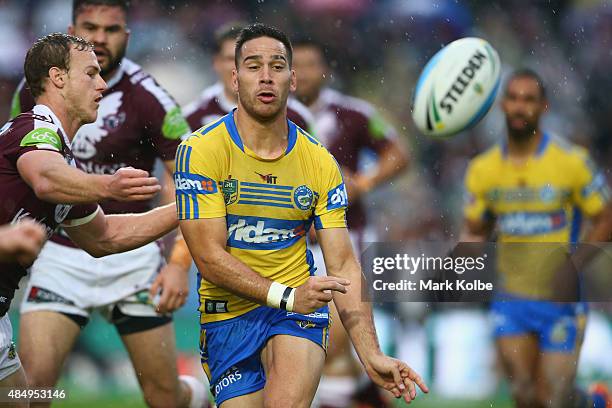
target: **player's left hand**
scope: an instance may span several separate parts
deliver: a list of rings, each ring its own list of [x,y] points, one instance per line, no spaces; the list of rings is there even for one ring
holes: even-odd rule
[[[403,397],[408,404],[417,397],[415,383],[423,392],[427,393],[429,389],[420,376],[405,363],[401,361],[387,356],[383,354],[377,354],[368,360],[365,366],[366,372],[375,383],[381,387],[389,391],[397,398]]]
[[[161,294],[156,311],[162,314],[174,312],[185,304],[189,290],[188,273],[184,268],[178,265],[170,263],[164,266],[154,281],[150,289],[150,295],[152,299],[161,289]]]

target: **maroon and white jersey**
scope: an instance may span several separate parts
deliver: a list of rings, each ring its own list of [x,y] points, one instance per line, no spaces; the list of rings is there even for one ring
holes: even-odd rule
[[[231,102],[226,98],[222,83],[217,83],[203,90],[197,99],[184,107],[184,114],[190,127],[195,130],[224,116],[234,109],[237,106]],[[289,119],[301,128],[307,131],[311,130],[313,122],[313,118],[307,107],[294,98],[290,96],[287,103],[287,115]]]
[[[173,161],[182,137],[190,135],[190,129],[174,99],[148,74],[143,71],[140,66],[129,60],[124,58],[116,74],[107,81],[107,88],[100,103],[96,122],[82,126],[77,133],[72,143],[71,148],[81,168],[88,173],[103,174],[113,174],[118,168],[130,166],[152,172],[156,158],[166,161]],[[152,201],[121,202],[109,200],[99,203],[106,214],[146,212],[152,208]],[[22,110],[28,109],[34,104],[29,90],[21,84],[13,103],[14,107],[19,105]],[[64,235],[57,235],[52,240],[67,245],[71,244]]]
[[[98,208],[97,204],[79,205],[58,204],[41,201],[32,189],[22,178],[17,169],[17,161],[25,153],[36,150],[51,151],[61,155],[70,166],[78,167],[69,146],[69,142],[59,120],[46,105],[37,105],[30,111],[19,115],[0,128],[0,225],[15,223],[26,217],[36,220],[46,228],[48,237],[66,220],[81,219],[88,219]],[[27,272],[26,268],[16,263],[0,263],[0,316],[5,314],[20,280]]]
[[[361,151],[366,148],[379,152],[387,146],[391,139],[397,138],[396,130],[390,125],[384,121],[371,104],[363,100],[345,95],[332,89],[327,88],[322,90],[316,102],[309,107],[314,119],[313,134],[332,154],[336,159],[341,167],[348,168],[352,173],[357,171]],[[361,229],[365,227],[365,211],[359,199],[349,203],[349,208],[347,214],[347,224],[350,229]]]

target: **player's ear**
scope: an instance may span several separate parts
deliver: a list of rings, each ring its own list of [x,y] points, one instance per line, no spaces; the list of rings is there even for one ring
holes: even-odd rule
[[[295,92],[297,88],[297,80],[295,70],[291,69],[290,83],[290,92]]]
[[[232,88],[235,94],[236,93],[238,92],[238,80],[237,69],[233,69],[232,72]]]
[[[75,29],[74,24],[73,26],[72,24],[68,26],[68,30],[67,31],[69,35],[75,35]]]
[[[56,88],[63,88],[65,85],[65,79],[66,71],[61,69],[57,67],[51,67],[48,72],[49,80]]]

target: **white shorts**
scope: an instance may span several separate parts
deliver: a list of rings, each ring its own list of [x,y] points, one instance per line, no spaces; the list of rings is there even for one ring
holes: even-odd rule
[[[4,315],[0,320],[0,381],[6,378],[17,371],[21,367],[21,363],[16,351],[15,345],[12,339],[13,335],[12,326],[8,315]]]
[[[101,258],[94,258],[82,250],[61,245],[49,241],[45,245],[31,269],[29,282],[21,306],[21,313],[44,310],[88,317],[93,310],[97,310],[110,321],[113,309],[117,306],[124,314],[132,316],[157,316],[152,300],[148,298],[148,288],[165,262],[157,243],[152,243],[128,252],[106,256]]]

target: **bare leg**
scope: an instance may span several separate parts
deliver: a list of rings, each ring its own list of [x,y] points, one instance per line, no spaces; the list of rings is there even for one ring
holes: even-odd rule
[[[57,383],[66,359],[73,347],[80,332],[79,326],[69,318],[60,313],[51,311],[32,311],[21,314],[19,343],[18,348],[21,361],[27,376],[30,387],[34,388],[49,387],[54,387]],[[31,407],[50,407],[50,402],[32,402]]]
[[[189,388],[183,382],[179,381],[176,365],[176,354],[175,335],[172,322],[167,324],[147,330],[121,336],[123,341],[130,356],[132,362],[147,405],[151,407],[161,407],[165,408],[176,407],[188,407],[190,396]]]

